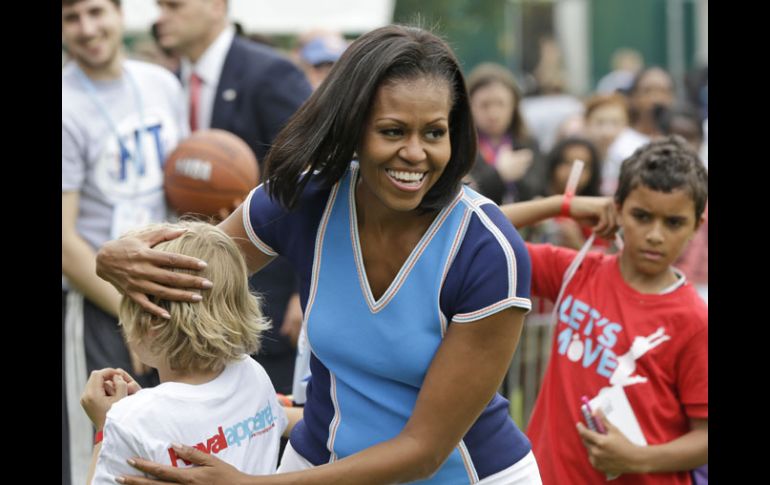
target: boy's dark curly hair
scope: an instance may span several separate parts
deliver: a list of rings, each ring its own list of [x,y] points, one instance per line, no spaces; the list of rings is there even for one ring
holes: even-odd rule
[[[621,168],[617,190],[614,197],[617,204],[622,205],[632,190],[642,185],[652,190],[668,193],[678,189],[684,189],[694,202],[696,221],[699,220],[705,209],[708,197],[708,174],[698,155],[681,137],[673,135],[649,143],[637,149],[634,154],[624,161]]]

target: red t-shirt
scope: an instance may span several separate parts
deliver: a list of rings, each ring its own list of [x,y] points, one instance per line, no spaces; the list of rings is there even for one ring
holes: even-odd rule
[[[649,445],[667,443],[689,431],[688,418],[708,418],[708,308],[690,284],[686,283],[669,293],[659,295],[641,294],[626,284],[621,275],[617,255],[589,252],[562,295],[548,367],[527,431],[545,485],[605,483],[605,475],[592,467],[576,428],[576,422],[584,422],[580,412],[581,396],[592,398],[604,387],[610,386],[610,378],[615,375],[614,383],[625,383],[624,390]],[[532,266],[532,294],[553,300],[557,298],[565,271],[576,255],[575,251],[548,245],[528,245]],[[689,472],[654,474],[623,474],[612,484],[690,484]],[[635,338],[654,335],[669,337],[634,360],[635,368],[627,373],[621,372],[626,366],[618,367],[618,359],[628,352]],[[646,377],[646,382],[633,382]]]

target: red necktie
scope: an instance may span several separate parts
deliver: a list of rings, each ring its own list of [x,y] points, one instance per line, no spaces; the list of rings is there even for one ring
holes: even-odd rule
[[[200,94],[200,89],[202,81],[200,77],[193,72],[190,77],[189,85],[190,89],[190,106],[189,119],[191,132],[197,131],[198,127],[197,118],[198,114]]]

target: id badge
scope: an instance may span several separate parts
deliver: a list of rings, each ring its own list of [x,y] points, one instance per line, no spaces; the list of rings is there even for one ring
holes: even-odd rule
[[[130,230],[144,226],[148,224],[152,221],[150,208],[138,203],[121,202],[114,207],[112,224],[111,229],[111,239],[117,239]]]

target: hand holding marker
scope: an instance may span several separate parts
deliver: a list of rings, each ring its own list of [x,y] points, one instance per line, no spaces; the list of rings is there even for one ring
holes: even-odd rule
[[[606,435],[607,431],[600,419],[596,419],[593,414],[588,398],[584,395],[581,399],[582,403],[581,407],[581,411],[588,426],[592,431],[601,433]]]

